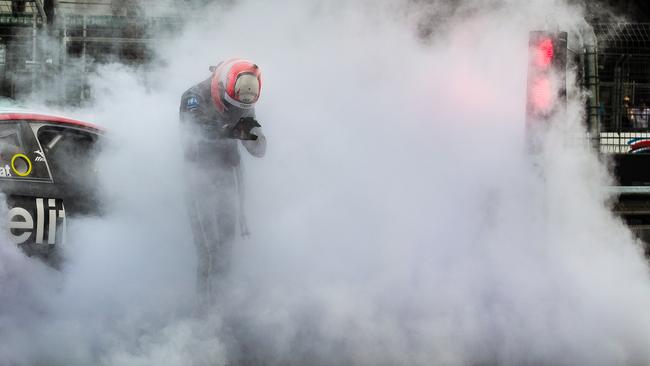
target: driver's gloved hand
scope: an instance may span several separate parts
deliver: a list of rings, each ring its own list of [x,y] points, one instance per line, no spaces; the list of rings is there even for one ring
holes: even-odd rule
[[[252,130],[257,127],[262,127],[253,117],[245,117],[240,119],[236,124],[229,124],[224,126],[224,137],[229,138],[243,140],[257,140],[258,136],[254,133],[252,133]]]

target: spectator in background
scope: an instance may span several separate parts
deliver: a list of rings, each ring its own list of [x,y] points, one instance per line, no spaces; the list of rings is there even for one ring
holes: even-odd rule
[[[628,96],[624,96],[623,99],[623,106],[624,112],[622,115],[620,128],[623,130],[631,129],[633,128],[634,114],[631,107],[630,106],[630,99]]]
[[[633,130],[648,130],[648,123],[650,115],[650,109],[647,105],[645,101],[638,107],[628,108],[627,111],[628,118],[630,119]]]
[[[639,130],[640,129],[646,130],[648,129],[648,125],[650,114],[650,108],[648,108],[647,104],[645,101],[640,104],[639,113],[637,121]]]

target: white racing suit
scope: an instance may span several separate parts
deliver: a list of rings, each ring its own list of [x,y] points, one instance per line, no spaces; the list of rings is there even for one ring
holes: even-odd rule
[[[228,271],[231,259],[233,243],[236,237],[238,224],[242,235],[248,235],[243,208],[243,198],[244,190],[241,171],[238,139],[223,137],[224,126],[236,124],[243,117],[255,117],[255,109],[242,109],[231,106],[224,113],[220,113],[215,107],[210,94],[210,78],[185,91],[181,99],[180,116],[186,165],[186,201],[198,258],[197,273],[197,289],[199,294],[210,299],[215,297],[218,291],[218,286]],[[256,135],[258,140],[239,140],[251,155],[261,157],[265,154],[266,140],[259,126],[251,129],[251,134]]]

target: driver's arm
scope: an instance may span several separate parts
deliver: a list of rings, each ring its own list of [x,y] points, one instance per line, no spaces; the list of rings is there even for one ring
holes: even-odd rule
[[[190,160],[194,160],[198,158],[197,143],[208,134],[204,130],[206,126],[215,125],[209,120],[206,108],[207,104],[200,95],[190,92],[185,92],[181,98],[181,103],[179,108],[181,129],[181,139],[184,151],[185,157]]]
[[[242,140],[243,145],[250,154],[254,156],[259,158],[264,156],[266,151],[266,139],[262,131],[261,127],[255,127],[251,129],[250,133],[257,136],[257,140]],[[244,117],[250,117],[255,118],[255,112],[254,107],[245,113]]]

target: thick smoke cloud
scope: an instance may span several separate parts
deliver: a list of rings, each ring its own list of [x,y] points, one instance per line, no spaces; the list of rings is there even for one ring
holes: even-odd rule
[[[557,2],[482,1],[451,6],[437,2],[285,2],[244,1],[230,8],[207,6],[188,23],[180,37],[155,44],[161,66],[147,72],[118,65],[104,66],[92,81],[94,106],[73,113],[106,126],[111,132],[98,164],[107,202],[105,217],[72,220],[65,270],[57,273],[9,248],[2,248],[0,327],[0,364],[210,365],[243,362],[259,364],[309,365],[642,364],[650,361],[646,340],[650,337],[650,285],[645,261],[634,235],[608,210],[605,187],[610,181],[604,166],[572,137],[582,133],[582,94],[574,90],[566,113],[545,136],[544,151],[532,163],[523,146],[528,31],[532,29],[564,29],[579,35],[584,25],[580,9]],[[234,55],[249,57],[261,65],[265,79],[257,112],[270,144],[265,159],[246,158],[247,210],[253,237],[238,242],[230,284],[217,304],[205,314],[194,311],[194,253],[182,198],[183,162],[178,143],[177,114],[180,94],[191,84],[208,77],[207,65]]]

